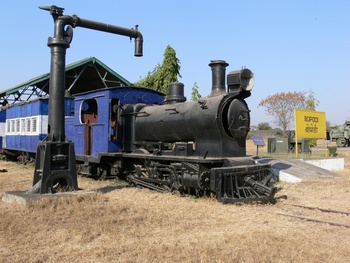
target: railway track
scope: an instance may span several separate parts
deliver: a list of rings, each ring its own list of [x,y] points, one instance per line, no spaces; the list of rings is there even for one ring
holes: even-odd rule
[[[302,220],[330,225],[340,227],[350,228],[350,212],[328,209],[317,207],[308,206],[290,203],[283,203],[290,208],[284,209],[288,212],[278,212],[277,215],[294,218]],[[330,216],[326,215],[327,219],[323,219],[325,216],[325,214],[333,214],[332,219],[329,219]],[[307,211],[312,211],[312,215],[308,215]],[[344,222],[337,222],[338,220]]]

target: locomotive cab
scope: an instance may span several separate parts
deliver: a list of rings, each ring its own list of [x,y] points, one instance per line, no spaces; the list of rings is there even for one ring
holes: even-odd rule
[[[66,125],[67,138],[72,138],[75,144],[77,159],[86,161],[89,158],[99,163],[100,156],[109,153],[121,153],[123,150],[123,124],[121,118],[123,114],[122,110],[124,105],[143,103],[146,105],[151,104],[161,104],[164,99],[164,94],[156,91],[139,87],[120,86],[116,87],[102,89],[91,92],[82,93],[75,96],[74,109],[75,113],[74,120]]]

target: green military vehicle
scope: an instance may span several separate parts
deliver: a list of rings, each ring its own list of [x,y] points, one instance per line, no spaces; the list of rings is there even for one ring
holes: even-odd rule
[[[268,147],[267,152],[270,153],[294,153],[296,152],[296,148],[298,148],[298,153],[311,153],[310,144],[310,139],[304,138],[298,138],[298,142],[296,143],[295,135],[295,131],[292,130],[288,131],[286,132],[288,133],[276,132],[273,137],[269,137],[268,140]]]
[[[295,153],[296,149],[296,142],[295,138],[282,137],[279,137],[275,138],[268,138],[268,147],[267,152],[270,153]],[[309,139],[302,138],[298,139],[298,153],[311,153],[309,141]]]
[[[330,125],[329,130],[329,140],[331,141],[335,141],[338,147],[343,147],[350,146],[349,144],[350,134],[350,120],[346,120],[344,125]]]

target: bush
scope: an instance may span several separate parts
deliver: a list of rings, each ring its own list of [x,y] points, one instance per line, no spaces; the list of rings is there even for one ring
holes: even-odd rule
[[[328,146],[329,157],[330,156],[334,157],[337,156],[336,150],[337,152],[337,147],[335,146]]]
[[[311,148],[317,146],[317,139],[309,139],[309,145]]]

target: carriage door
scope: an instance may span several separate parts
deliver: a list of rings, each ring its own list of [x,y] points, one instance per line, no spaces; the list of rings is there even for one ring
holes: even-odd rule
[[[93,128],[93,124],[97,123],[98,117],[98,108],[97,101],[94,99],[87,99],[82,102],[80,114],[80,120],[83,125],[84,123],[84,155],[91,155],[92,151],[93,134],[92,132]]]
[[[118,131],[119,127],[119,100],[117,99],[111,99],[110,102],[110,140],[113,141],[117,140],[119,139],[119,135]]]

